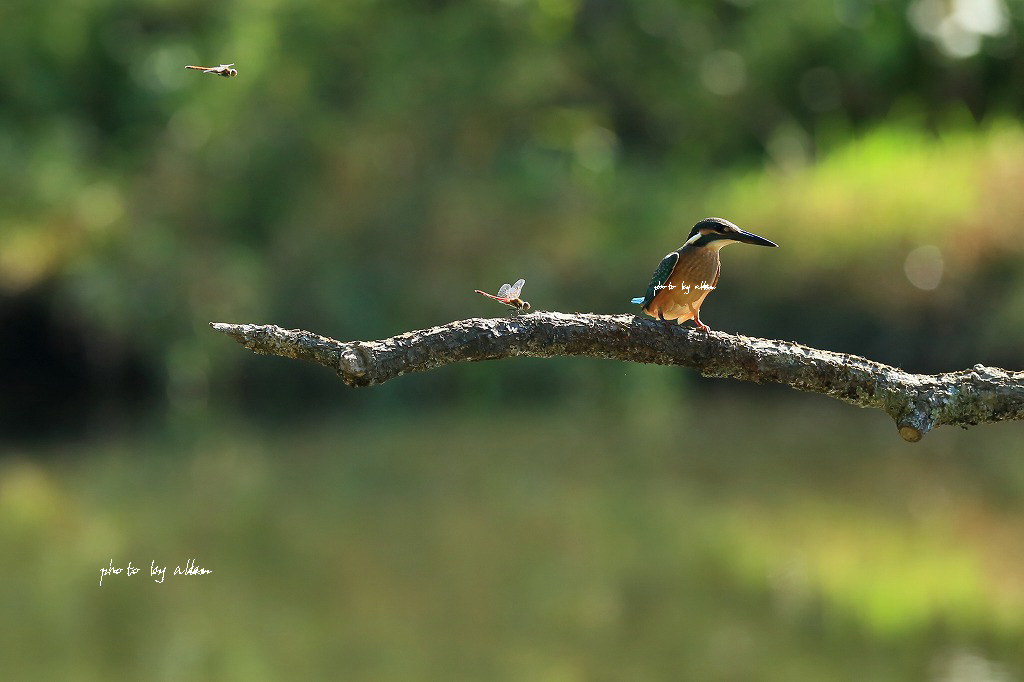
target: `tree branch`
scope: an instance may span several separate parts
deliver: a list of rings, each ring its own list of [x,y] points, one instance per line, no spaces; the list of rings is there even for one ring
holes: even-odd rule
[[[903,439],[916,443],[931,429],[944,425],[970,426],[981,423],[1024,419],[1024,373],[976,365],[970,369],[938,375],[915,374],[853,355],[815,349],[787,341],[767,340],[673,325],[631,315],[566,314],[553,312],[537,312],[526,315],[491,319],[473,318],[376,341],[342,342],[301,330],[287,330],[271,325],[211,323],[212,329],[226,334],[256,353],[309,360],[333,369],[348,386],[358,387],[375,385],[407,373],[427,370],[457,362],[499,359],[514,356],[537,357],[584,356],[642,363],[687,366],[706,376],[782,384],[801,390],[823,394],[855,405],[883,409],[895,422]]]

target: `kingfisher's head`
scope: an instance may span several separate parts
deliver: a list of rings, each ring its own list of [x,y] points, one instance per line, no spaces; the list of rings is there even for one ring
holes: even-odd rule
[[[724,219],[715,217],[709,217],[699,222],[693,226],[686,243],[696,246],[717,249],[732,243],[744,243],[776,248],[778,245],[767,239],[743,230],[734,224]]]

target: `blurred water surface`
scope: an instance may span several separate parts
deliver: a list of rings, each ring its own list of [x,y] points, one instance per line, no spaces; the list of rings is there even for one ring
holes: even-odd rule
[[[1024,675],[1024,469],[1020,449],[1024,424],[937,430],[916,446],[901,442],[887,417],[811,396],[783,393],[775,396],[713,395],[699,402],[665,398],[631,411],[580,405],[544,412],[516,409],[504,414],[431,413],[330,422],[286,431],[243,420],[225,420],[220,427],[91,444],[7,452],[0,465],[0,515],[4,668],[10,679],[146,679],[601,680],[905,680],[1016,679]],[[99,575],[111,563],[142,567],[138,575]],[[189,561],[214,572],[198,576],[170,575]],[[170,567],[162,584],[149,577],[151,562]]]

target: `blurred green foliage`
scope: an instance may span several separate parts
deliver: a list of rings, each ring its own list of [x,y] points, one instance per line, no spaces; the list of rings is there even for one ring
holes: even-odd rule
[[[204,329],[210,320],[276,322],[346,338],[372,338],[463,317],[501,313],[471,291],[525,276],[527,297],[540,309],[624,311],[663,253],[678,246],[691,223],[707,214],[722,215],[783,244],[777,253],[726,253],[726,273],[706,315],[715,328],[806,340],[932,371],[980,361],[1013,365],[1024,327],[1017,303],[1024,294],[1014,228],[1021,221],[1022,139],[1018,5],[848,0],[794,7],[775,2],[496,0],[469,2],[90,2],[10,3],[0,10],[0,181],[8,190],[0,199],[0,290],[7,301],[27,296],[75,331],[94,375],[101,377],[119,362],[140,362],[152,382],[167,389],[171,409],[202,410],[212,390],[222,402],[241,389],[277,387],[294,381],[295,369],[283,363],[252,371],[256,361]],[[903,270],[909,251],[928,244],[940,249],[939,284],[926,292],[909,284]],[[478,399],[451,374],[421,379],[434,395],[464,402]],[[241,75],[229,80],[183,70],[184,64],[235,62]],[[503,387],[511,371],[495,366],[489,375]],[[611,390],[612,367],[600,370],[602,390]],[[312,396],[338,395],[324,383]]]

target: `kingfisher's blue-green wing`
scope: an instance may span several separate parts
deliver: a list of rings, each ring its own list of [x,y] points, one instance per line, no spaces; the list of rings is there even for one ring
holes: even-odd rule
[[[679,258],[679,252],[673,251],[666,255],[654,272],[650,281],[645,297],[632,299],[631,303],[638,303],[646,307],[653,299],[659,291],[658,287],[664,285],[668,280]]]

